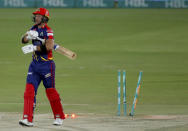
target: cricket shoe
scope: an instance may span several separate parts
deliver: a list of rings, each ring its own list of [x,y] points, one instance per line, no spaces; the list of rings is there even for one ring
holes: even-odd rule
[[[20,120],[19,123],[20,125],[25,126],[32,127],[34,124],[33,123],[28,121],[28,119],[22,119],[24,120]]]
[[[53,125],[60,126],[63,124],[63,119],[59,118],[56,118],[54,122],[53,121]]]

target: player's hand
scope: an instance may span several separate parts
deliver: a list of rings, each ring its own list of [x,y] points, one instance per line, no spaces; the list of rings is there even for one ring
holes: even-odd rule
[[[35,46],[31,44],[24,46],[22,48],[23,53],[25,54],[30,53],[37,50],[37,46]]]
[[[38,36],[38,32],[33,30],[28,31],[26,32],[27,36],[26,38],[29,40],[32,40],[37,38]]]

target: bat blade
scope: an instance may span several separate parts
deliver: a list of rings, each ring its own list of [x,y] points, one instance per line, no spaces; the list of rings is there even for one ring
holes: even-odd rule
[[[67,57],[72,60],[75,60],[77,56],[78,55],[74,52],[66,48],[59,45],[59,46],[55,51],[61,54],[62,55],[66,56]]]

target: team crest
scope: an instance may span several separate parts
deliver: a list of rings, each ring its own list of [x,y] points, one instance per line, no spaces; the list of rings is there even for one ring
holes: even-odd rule
[[[40,32],[40,36],[44,36],[43,32]]]

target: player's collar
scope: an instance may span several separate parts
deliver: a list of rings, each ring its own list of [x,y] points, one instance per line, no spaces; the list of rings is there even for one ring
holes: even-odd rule
[[[46,22],[41,28],[45,28],[47,26]]]
[[[47,26],[46,22],[42,27],[41,25],[41,28],[45,28]],[[36,23],[37,27],[39,26],[37,25]]]

